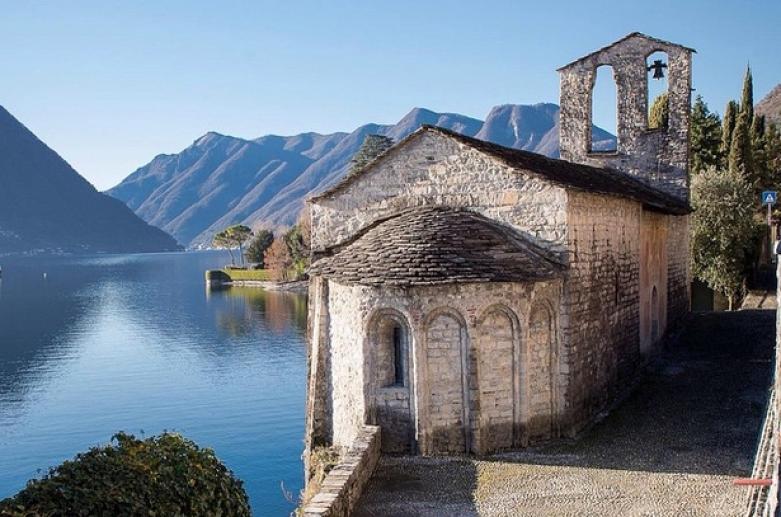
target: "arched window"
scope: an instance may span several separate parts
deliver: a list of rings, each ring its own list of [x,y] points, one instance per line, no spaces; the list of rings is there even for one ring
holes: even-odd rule
[[[369,328],[369,343],[371,354],[369,378],[372,384],[367,392],[368,422],[382,427],[381,448],[382,452],[399,453],[408,453],[416,451],[415,419],[415,402],[412,396],[414,380],[412,364],[413,333],[406,317],[392,308],[380,309],[372,319]]]
[[[617,103],[618,99],[616,82],[613,67],[609,65],[603,65],[596,68],[591,100],[591,138],[589,152],[615,152],[617,148]]]
[[[378,387],[405,387],[408,382],[407,368],[408,342],[407,327],[396,314],[388,314],[382,316],[375,326],[375,368]]]
[[[646,58],[647,80],[647,127],[650,129],[663,129],[668,126],[669,116],[668,91],[668,81],[667,77],[668,57],[665,52],[658,51],[652,53]]]
[[[404,352],[403,343],[404,341],[403,330],[401,326],[396,323],[393,327],[392,335],[393,345],[393,377],[395,386],[404,386],[405,382],[403,354]]]

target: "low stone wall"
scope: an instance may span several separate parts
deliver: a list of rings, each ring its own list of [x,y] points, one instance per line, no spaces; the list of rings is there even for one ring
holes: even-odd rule
[[[304,517],[335,517],[348,516],[356,505],[376,466],[380,456],[380,426],[363,426],[356,437],[353,443],[337,466],[330,471],[323,482],[319,492],[313,497],[303,510]]]

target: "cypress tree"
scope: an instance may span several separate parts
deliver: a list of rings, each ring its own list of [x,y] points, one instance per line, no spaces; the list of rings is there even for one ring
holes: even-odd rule
[[[732,142],[732,137],[736,122],[738,110],[738,105],[733,99],[727,103],[723,119],[722,134],[722,154],[725,158],[729,155]]]
[[[766,165],[766,174],[767,186],[776,189],[781,188],[781,131],[776,124],[771,122],[766,128],[763,140],[763,147],[765,155]]]
[[[762,184],[762,186],[770,186],[769,179],[770,174],[766,150],[765,131],[765,116],[756,114],[751,127],[750,135],[753,153],[752,157],[755,174]]]
[[[729,154],[728,165],[730,172],[741,174],[752,186],[757,186],[754,175],[753,164],[753,153],[747,112],[742,112],[738,115],[736,124],[733,132],[732,141]]]
[[[692,108],[690,137],[691,143],[691,173],[696,174],[710,167],[717,167],[722,163],[721,142],[721,122],[717,114],[710,112],[702,97],[698,95]]]
[[[747,117],[747,121],[750,127],[753,122],[754,115],[753,98],[753,79],[750,66],[747,66],[744,78],[741,102],[740,109],[741,113],[746,113]]]

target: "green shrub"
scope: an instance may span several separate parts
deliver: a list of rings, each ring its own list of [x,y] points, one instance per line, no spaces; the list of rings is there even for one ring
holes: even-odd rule
[[[250,516],[248,499],[241,482],[217,459],[212,450],[198,447],[195,443],[176,434],[167,433],[140,441],[131,435],[120,433],[112,437],[112,443],[106,446],[95,447],[54,468],[44,478],[29,481],[27,486],[13,497],[0,501],[0,515],[17,517],[26,516],[69,516],[134,515],[167,516],[191,515],[196,516]]]

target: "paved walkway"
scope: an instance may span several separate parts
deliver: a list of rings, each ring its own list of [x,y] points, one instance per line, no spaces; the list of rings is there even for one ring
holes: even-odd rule
[[[732,478],[749,475],[771,379],[775,310],[747,310],[730,313],[695,314],[678,342],[653,365],[634,395],[578,441],[492,457],[484,460],[436,458],[383,458],[358,509],[358,516],[545,516],[549,515],[596,516],[721,516],[741,514],[746,489],[731,485]]]

